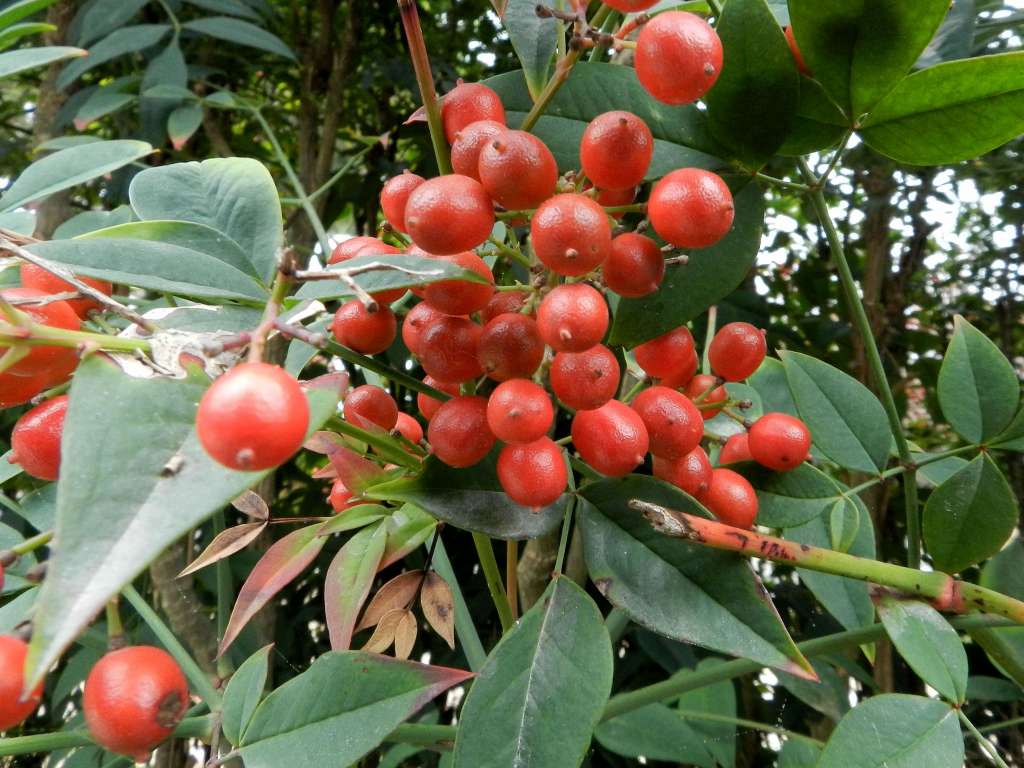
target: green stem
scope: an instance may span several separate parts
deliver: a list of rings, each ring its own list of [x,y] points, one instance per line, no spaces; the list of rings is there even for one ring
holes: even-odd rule
[[[713,305],[708,309],[707,316],[707,326],[703,350],[702,363],[702,372],[707,375],[711,374],[709,355],[709,350],[716,331],[717,321],[717,305]]]
[[[503,633],[507,632],[513,625],[512,614],[495,556],[490,538],[485,534],[473,532],[473,538],[483,573],[490,593],[498,613]]]
[[[600,28],[601,33],[612,34],[624,17],[622,13],[614,12],[607,16]],[[589,54],[588,61],[593,62],[600,62],[606,53],[609,47],[608,42],[602,41],[596,44]]]
[[[11,548],[10,551],[19,556],[22,556],[34,551],[47,544],[53,539],[54,532],[51,530],[36,535]]]
[[[85,346],[110,351],[121,351],[132,352],[137,351],[148,352],[152,349],[149,341],[82,331],[74,331],[48,326],[33,324],[31,331],[31,338],[22,338],[15,334],[7,334],[0,331],[0,346],[51,346],[72,347]]]
[[[717,0],[706,0],[708,5],[711,9],[713,14],[716,18],[716,26],[720,16],[722,15],[722,8],[721,3]]]
[[[850,495],[858,493],[890,478],[903,474],[909,470],[907,466],[899,466],[883,471],[876,477],[850,488],[846,493]],[[937,454],[931,455],[914,463],[914,468],[916,469],[965,453],[969,453],[978,450],[978,445],[972,444]]]
[[[569,533],[572,527],[573,514],[576,501],[576,496],[571,496],[565,512],[561,529],[560,538],[554,569],[554,574],[561,574],[563,570],[569,539]]]
[[[44,733],[4,739],[0,739],[0,757],[53,751],[78,747],[92,746],[94,743],[85,729],[48,733]],[[212,727],[212,715],[198,717],[186,718],[175,729],[174,736],[180,738],[208,738]]]
[[[156,0],[166,14],[174,30],[174,34],[176,35],[180,34],[181,28],[181,23],[177,16],[166,0]]]
[[[437,751],[450,751],[454,744],[455,729],[451,726],[413,723],[401,724],[384,739],[388,741],[420,746]]]
[[[984,751],[991,756],[998,768],[1008,768],[1007,764],[1002,758],[996,748],[974,725],[962,710],[963,709],[956,709],[959,718],[973,736]]]
[[[449,394],[430,386],[411,376],[371,357],[361,354],[328,339],[323,346],[324,350],[352,364],[374,372],[410,390],[424,394],[443,402],[451,398]]]
[[[486,653],[480,640],[477,630],[444,546],[442,539],[438,537],[432,561],[436,571],[449,585],[452,591],[455,614],[455,629],[470,670],[477,673],[486,661]]]
[[[452,171],[447,143],[442,121],[440,101],[437,97],[428,53],[420,24],[416,0],[397,0],[420,93],[425,109],[432,144],[440,174],[448,174]]]
[[[105,614],[107,626],[107,635],[111,648],[114,648],[122,642],[124,637],[124,631],[119,608],[119,599],[116,597],[106,603]]]
[[[384,435],[374,433],[360,428],[338,417],[331,417],[328,426],[332,429],[374,447],[382,458],[392,463],[412,469],[418,469],[422,463],[415,457],[395,446],[391,440]]]
[[[645,377],[638,380],[625,394],[621,399],[622,402],[628,403],[645,387],[648,382]]]
[[[911,450],[903,431],[902,424],[868,317],[859,295],[858,288],[846,257],[842,242],[831,216],[820,184],[825,182],[815,178],[807,162],[802,157],[799,161],[801,173],[812,188],[810,199],[820,222],[826,233],[833,261],[837,269],[853,322],[863,343],[869,368],[887,416],[894,437],[901,462],[907,466],[904,480],[905,513],[908,544],[907,563],[914,570],[920,566],[921,540],[919,510],[915,468],[911,466],[912,461]]]
[[[520,251],[509,246],[493,236],[488,238],[488,242],[495,246],[500,253],[524,266],[529,269],[531,265],[529,259]]]
[[[215,689],[206,675],[184,647],[155,611],[135,589],[132,585],[128,585],[121,591],[123,595],[153,632],[166,649],[176,660],[191,683],[193,688],[206,703],[212,712],[221,711],[221,694]]]
[[[821,748],[825,743],[808,735],[799,733],[783,728],[751,720],[706,712],[685,710],[677,710],[677,714],[684,719],[695,720],[728,724],[779,735],[792,740],[802,741]]]
[[[811,190],[808,185],[796,182],[792,182],[758,172],[754,175],[756,179],[772,185],[798,192],[805,194]]]
[[[215,565],[215,571],[217,595],[217,640],[219,645],[226,633],[230,615],[233,607],[235,596],[230,562],[225,558],[220,558]],[[222,678],[228,677],[233,670],[227,653],[217,660],[217,667],[218,675]],[[214,538],[225,529],[225,516],[223,511],[214,514],[212,521],[212,531]]]
[[[372,146],[367,146],[362,150],[351,156],[327,181],[314,191],[306,196],[310,202],[315,202],[321,195],[327,191],[350,170],[352,166],[369,152]]]
[[[1024,724],[1024,716],[1011,719],[979,728],[979,732],[983,734],[993,732],[1018,725]]]

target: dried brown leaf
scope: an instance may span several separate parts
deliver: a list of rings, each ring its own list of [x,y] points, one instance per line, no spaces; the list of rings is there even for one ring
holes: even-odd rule
[[[232,501],[232,506],[236,509],[252,519],[262,522],[268,520],[270,513],[266,501],[258,494],[249,489]]]
[[[376,653],[383,653],[394,642],[399,624],[408,611],[404,609],[396,609],[386,613],[377,625],[372,635],[362,649],[367,652]]]
[[[266,526],[267,522],[254,522],[239,525],[225,530],[218,534],[203,552],[184,569],[178,574],[178,578],[188,575],[229,556],[243,549],[258,537]]]
[[[455,646],[454,607],[452,592],[447,582],[435,572],[431,571],[425,579],[420,596],[421,607],[428,623],[447,643],[453,650]]]
[[[414,646],[418,631],[418,625],[414,614],[410,611],[406,611],[400,620],[396,628],[394,644],[395,644],[395,657],[404,660],[409,658]]]
[[[359,631],[378,624],[386,613],[393,610],[406,608],[413,599],[415,595],[423,576],[421,571],[409,571],[398,575],[383,585],[374,596],[368,605],[360,622],[355,631]]]

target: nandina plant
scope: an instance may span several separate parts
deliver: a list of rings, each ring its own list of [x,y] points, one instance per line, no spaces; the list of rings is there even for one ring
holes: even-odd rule
[[[0,538],[0,754],[28,764],[99,765],[174,759],[166,744],[185,743],[214,767],[437,765],[459,768],[565,768],[650,762],[732,767],[739,729],[763,735],[763,757],[779,767],[962,766],[969,743],[995,765],[1021,764],[998,735],[986,737],[973,721],[992,690],[1018,701],[1024,680],[1022,546],[1012,541],[1019,509],[1001,463],[1024,446],[1019,376],[996,344],[956,315],[934,394],[946,426],[927,452],[909,441],[898,383],[888,378],[826,193],[852,142],[907,165],[947,165],[991,151],[1023,132],[1024,53],[1005,53],[914,67],[947,14],[948,0],[877,4],[716,0],[670,8],[650,0],[544,5],[497,3],[523,68],[439,94],[415,1],[397,4],[423,107],[411,120],[429,134],[437,173],[399,172],[383,185],[375,233],[335,239],[251,93],[234,93],[204,82],[195,105],[254,115],[287,174],[285,191],[256,159],[153,163],[130,180],[130,221],[48,241],[2,228],[0,248],[18,274],[0,290],[0,401],[13,417],[3,483],[30,476],[33,490],[5,500],[20,522]],[[743,318],[728,299],[757,266],[767,192],[813,210],[870,374],[865,383]],[[151,155],[143,141],[70,143],[29,166],[0,199],[7,213]],[[179,579],[198,580],[211,599],[191,609],[216,627],[215,647],[200,648],[184,639],[144,574],[166,549],[189,550]],[[744,717],[735,698],[769,679],[830,718],[825,728]],[[905,518],[898,552],[879,555],[865,493],[882,488],[900,493]],[[310,254],[283,235],[282,196],[308,218],[319,242]],[[82,53],[43,47],[0,53],[0,73]],[[870,668],[893,647],[913,676],[872,690]],[[772,600],[797,584],[814,604],[780,613]],[[0,31],[48,3],[25,0],[0,13]],[[629,661],[634,644],[658,662],[658,678]],[[295,649],[299,634],[316,644],[315,659]]]

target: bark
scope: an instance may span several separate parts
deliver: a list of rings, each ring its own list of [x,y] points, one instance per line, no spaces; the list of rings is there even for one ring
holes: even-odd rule
[[[154,602],[160,607],[175,635],[180,639],[203,670],[212,677],[217,673],[214,661],[217,650],[216,622],[211,620],[211,612],[200,600],[195,590],[193,578],[189,576],[178,579],[177,575],[187,564],[187,542],[183,539],[170,546],[150,567]]]
[[[519,578],[519,590],[521,613],[525,613],[540,597],[547,585],[555,565],[560,538],[560,531],[552,534],[528,541],[520,556],[517,570]]]

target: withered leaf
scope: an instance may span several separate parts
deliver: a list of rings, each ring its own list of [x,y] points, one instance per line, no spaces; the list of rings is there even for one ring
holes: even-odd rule
[[[266,521],[243,524],[226,529],[216,536],[202,553],[178,574],[178,578],[188,575],[229,556],[243,549],[250,543],[256,539],[267,525]]]
[[[454,607],[452,592],[447,582],[436,572],[431,571],[425,579],[420,596],[421,607],[428,623],[446,642],[453,650],[455,646]]]
[[[406,611],[399,621],[396,628],[394,644],[395,644],[395,657],[403,660],[408,659],[413,649],[417,635],[418,629],[418,625],[414,614],[410,611]]]
[[[258,494],[251,490],[247,490],[232,501],[232,506],[236,509],[252,519],[263,522],[269,519],[269,509],[265,500]]]
[[[422,571],[409,571],[398,575],[383,585],[370,601],[356,630],[359,631],[378,624],[386,613],[398,609],[405,609],[413,599],[423,577]]]
[[[367,643],[363,646],[362,650],[373,653],[383,653],[395,640],[398,625],[408,611],[404,609],[395,609],[384,614]]]

